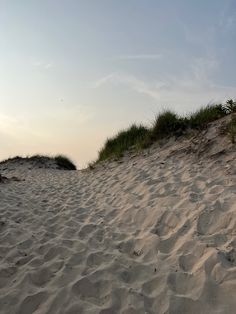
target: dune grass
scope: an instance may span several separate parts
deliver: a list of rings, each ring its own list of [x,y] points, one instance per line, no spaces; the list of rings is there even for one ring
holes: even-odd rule
[[[236,140],[236,116],[232,116],[231,121],[229,122],[227,131],[230,137],[232,144],[235,144]]]
[[[128,129],[120,131],[118,134],[111,138],[107,140],[104,146],[99,152],[99,161],[105,160],[114,157],[121,157],[125,151],[126,151],[138,145],[143,141],[147,134],[149,132],[147,128],[141,125],[137,125],[133,124]]]
[[[226,115],[227,114],[224,108],[221,104],[217,104],[219,105],[209,105],[205,107],[201,108],[196,112],[192,114],[191,115],[188,120],[189,120],[189,127],[193,129],[198,129],[205,128],[209,123],[214,121]]]
[[[37,163],[41,165],[45,164],[49,161],[54,161],[57,165],[59,169],[70,170],[76,170],[76,167],[72,161],[67,157],[63,155],[57,155],[52,157],[50,156],[37,154],[35,155],[23,157],[21,156],[17,156],[10,158],[6,159],[0,162],[0,164],[3,164],[9,162],[20,161],[27,161]]]
[[[172,136],[179,136],[184,134],[191,130],[200,130],[207,127],[208,124],[229,114],[236,112],[236,102],[232,100],[228,100],[225,104],[216,104],[208,105],[185,117],[179,116],[174,112],[167,110],[157,115],[151,127],[146,127],[142,125],[133,125],[127,129],[121,131],[113,137],[107,139],[103,147],[99,152],[97,162],[109,159],[120,157],[127,151],[133,149],[140,149],[148,147],[158,140]],[[230,134],[234,135],[234,126]]]
[[[168,136],[175,135],[181,135],[184,130],[188,127],[188,120],[185,118],[180,117],[175,113],[171,111],[168,110],[163,112],[156,116],[152,129],[151,128],[150,133],[153,139],[156,140],[167,137]]]

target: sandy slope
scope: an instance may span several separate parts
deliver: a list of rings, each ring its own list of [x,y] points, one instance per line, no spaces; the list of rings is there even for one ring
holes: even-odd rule
[[[93,171],[80,171],[70,172],[55,170],[35,169],[27,170],[27,164],[17,165],[0,166],[0,172],[8,177],[16,176],[26,181],[11,181],[0,184],[0,312],[9,314],[48,313],[107,313],[202,313],[236,313],[236,181],[235,148],[231,146],[227,138],[219,135],[219,126],[214,125],[204,135],[198,136],[191,140],[176,142],[170,141],[161,148],[153,148],[145,155],[134,157],[127,157],[123,163],[115,162],[99,166]]]

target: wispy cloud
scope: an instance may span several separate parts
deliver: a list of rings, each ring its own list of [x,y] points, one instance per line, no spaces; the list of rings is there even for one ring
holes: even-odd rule
[[[45,69],[46,70],[51,68],[55,65],[51,62],[46,62],[41,60],[37,60],[31,59],[31,61],[30,62],[33,67]]]
[[[160,54],[135,54],[131,55],[123,55],[115,57],[114,59],[119,60],[132,60],[130,61],[135,60],[133,61],[138,60],[158,60],[162,58],[162,55]]]
[[[50,63],[45,64],[44,67],[46,69],[52,68],[53,67],[53,63],[50,62]]]
[[[190,110],[196,107],[207,103],[211,101],[223,101],[229,97],[233,97],[236,93],[236,86],[225,86],[216,84],[212,78],[214,72],[218,70],[219,66],[218,62],[213,58],[197,58],[192,60],[192,62],[188,69],[188,71],[177,77],[173,75],[163,78],[158,78],[151,80],[144,80],[131,74],[120,72],[121,73],[116,72],[105,76],[99,79],[93,83],[93,88],[99,88],[111,85],[116,86],[119,88],[125,87],[140,94],[148,96],[149,101],[154,101],[158,104],[166,106],[172,104],[177,111]]]
[[[146,82],[139,79],[134,76],[125,73],[121,73],[115,72],[100,78],[92,84],[92,88],[99,88],[107,84],[111,84],[119,86],[125,86],[130,88],[139,93],[148,95],[149,96],[155,99],[159,98],[158,92],[150,87]]]
[[[110,81],[113,81],[117,74],[116,73],[112,73],[107,75],[103,77],[102,77],[97,80],[92,84],[92,88],[98,88],[103,85]]]

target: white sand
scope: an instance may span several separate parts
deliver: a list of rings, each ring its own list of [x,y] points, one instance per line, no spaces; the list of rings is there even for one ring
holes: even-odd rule
[[[19,313],[24,314],[59,313],[63,314],[98,313],[102,314],[115,313],[158,313],[224,314],[236,312],[236,178],[235,151],[227,137],[218,135],[220,128],[213,126],[204,136],[175,143],[171,140],[163,148],[152,148],[149,154],[126,159],[123,163],[115,162],[99,166],[93,171],[68,171],[37,169],[27,170],[27,164],[17,165],[0,165],[0,173],[9,177],[17,176],[26,180],[20,182],[12,181],[0,184],[0,313],[14,314]]]

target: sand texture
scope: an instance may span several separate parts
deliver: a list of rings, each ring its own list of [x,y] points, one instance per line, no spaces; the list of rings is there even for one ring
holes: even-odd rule
[[[129,155],[118,161],[98,165],[94,170],[78,171],[67,171],[48,169],[29,168],[26,162],[0,165],[0,173],[9,178],[0,184],[0,313],[15,314],[31,314],[52,313],[69,314],[92,313],[106,314],[110,313],[135,314],[156,313],[227,314],[236,313],[236,158],[235,145],[231,144],[227,136],[220,134],[220,122],[212,124],[211,128],[190,139],[171,139],[161,147],[154,147],[139,156]]]

